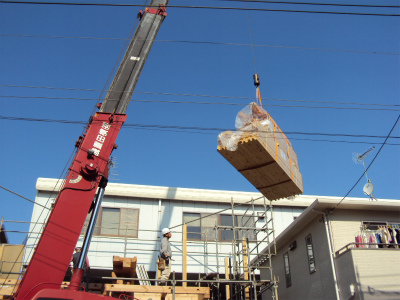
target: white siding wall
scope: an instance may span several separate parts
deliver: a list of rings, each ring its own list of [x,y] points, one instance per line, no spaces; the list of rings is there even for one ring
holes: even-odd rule
[[[161,213],[158,212],[159,204],[159,199],[127,197],[121,197],[106,195],[103,200],[102,207],[139,209],[139,229],[138,238],[132,238],[101,236],[94,236],[91,243],[88,256],[92,268],[112,269],[112,255],[132,257],[137,256],[139,264],[144,265],[147,271],[155,271],[159,250],[160,233],[158,231],[165,227],[177,227],[172,229],[173,236],[170,241],[173,253],[173,269],[177,272],[182,272],[182,225],[184,212],[199,213],[215,213],[228,208],[223,214],[231,214],[230,203],[219,203],[210,198],[208,202],[169,200],[161,199]],[[220,273],[224,273],[224,257],[229,255],[233,252],[231,243],[218,243],[218,251],[214,242],[198,242],[194,243],[190,242],[188,246],[188,272],[199,273],[218,272],[218,265]],[[304,209],[300,207],[295,207],[275,206],[274,211],[274,222],[277,235],[285,229]],[[37,220],[44,222],[47,214],[41,214],[42,208],[39,206],[35,206],[32,217],[32,221]],[[38,192],[36,201],[44,205],[49,198],[55,198],[47,192]],[[30,260],[30,251],[36,242],[33,236],[29,239],[25,261]],[[248,207],[240,206],[234,209],[234,214],[242,215]],[[260,212],[264,210],[263,206],[258,205],[255,212]],[[261,221],[256,227],[262,227],[265,223]],[[258,247],[262,249],[266,247],[266,242]],[[77,245],[81,245],[83,241],[82,236]],[[217,250],[219,254],[218,261],[216,255]],[[258,239],[263,237],[260,232]],[[247,213],[252,213],[252,208]],[[37,226],[37,231],[41,226]]]

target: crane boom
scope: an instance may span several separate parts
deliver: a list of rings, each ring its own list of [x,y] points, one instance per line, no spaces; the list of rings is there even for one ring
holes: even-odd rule
[[[141,20],[116,73],[112,83],[99,111],[91,119],[84,135],[79,138],[76,144],[77,150],[73,161],[70,167],[63,186],[59,193],[22,280],[14,297],[18,300],[27,299],[94,299],[107,297],[92,295],[86,295],[82,292],[59,290],[71,260],[72,253],[77,243],[87,216],[93,204],[93,200],[101,183],[107,182],[108,176],[108,165],[111,153],[116,147],[115,143],[120,130],[127,118],[125,114],[131,97],[161,24],[166,15],[166,6],[170,0],[152,0],[149,7],[141,14]],[[100,188],[105,188],[104,184]]]
[[[142,17],[139,25],[125,54],[118,69],[108,92],[103,102],[100,112],[119,113],[125,113],[126,111],[142,70],[161,24],[166,14],[166,5],[168,4],[168,0],[153,0],[150,6],[153,8],[146,8]]]

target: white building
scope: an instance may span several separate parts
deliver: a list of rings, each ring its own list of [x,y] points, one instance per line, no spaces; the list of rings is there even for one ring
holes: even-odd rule
[[[274,237],[291,229],[304,218],[302,214],[317,198],[317,196],[299,196],[272,202],[273,216],[268,201],[259,193],[150,186],[108,183],[94,236],[90,245],[89,256],[90,264],[96,275],[111,276],[112,256],[138,257],[138,262],[150,273],[150,278],[154,278],[159,250],[160,230],[165,227],[171,228],[173,235],[171,241],[173,256],[173,269],[177,274],[178,280],[182,271],[182,223],[188,223],[188,248],[187,265],[188,279],[196,279],[205,274],[214,272],[225,275],[225,257],[231,257],[241,250],[238,245],[243,237],[249,240],[249,260],[254,260],[259,252],[267,247],[268,242],[272,242]],[[49,208],[57,195],[61,182],[54,179],[39,178],[37,182],[37,191],[36,202]],[[35,204],[31,222],[38,222],[38,225],[31,224],[31,234],[26,247],[25,263],[28,261],[40,230],[47,217],[49,210]],[[318,197],[319,201],[336,204],[340,199],[336,197]],[[366,199],[350,199],[359,203],[369,203]],[[282,264],[278,263],[273,272],[278,274]],[[280,290],[284,278],[280,275]],[[336,250],[345,244],[336,244]],[[326,281],[334,281],[327,275]],[[237,230],[234,235],[233,226]],[[78,244],[82,243],[83,235]],[[265,268],[260,273],[267,272]]]
[[[276,238],[276,256],[272,256],[272,264],[274,275],[279,277],[278,294],[280,300],[294,299],[299,300],[313,299],[318,300],[340,300],[400,299],[400,274],[399,270],[400,254],[400,200],[361,201],[353,199],[331,201],[320,198],[316,200],[288,227]],[[388,233],[392,233],[392,237],[381,241],[384,245],[377,245],[376,235],[388,237]],[[261,269],[261,279],[271,279],[266,269]],[[266,291],[261,299],[271,299],[271,291]],[[264,266],[270,265],[264,262]]]

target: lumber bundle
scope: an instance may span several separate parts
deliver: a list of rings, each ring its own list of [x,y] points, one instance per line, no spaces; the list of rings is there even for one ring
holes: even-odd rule
[[[118,279],[118,277],[125,278],[136,278],[137,276],[136,269],[137,261],[137,257],[129,258],[130,257],[125,257],[113,256],[113,268],[112,277],[116,278],[116,283],[119,284],[134,284],[133,280],[124,280]]]
[[[0,299],[11,299],[13,295],[16,291],[20,281],[16,279],[4,279],[0,278]]]
[[[252,184],[269,200],[276,200],[304,193],[303,187],[302,176],[299,170],[297,155],[294,151],[291,143],[276,123],[266,111],[253,102],[240,111],[236,119],[236,124],[237,132],[225,131],[219,135],[219,144],[217,150],[223,156]]]

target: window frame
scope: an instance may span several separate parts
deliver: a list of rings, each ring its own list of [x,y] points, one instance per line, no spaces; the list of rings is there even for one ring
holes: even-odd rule
[[[291,286],[292,285],[291,278],[290,263],[289,256],[289,252],[287,252],[283,254],[284,271],[285,275],[286,286],[287,288]],[[287,259],[284,258],[286,257]],[[287,271],[288,269],[288,273]]]
[[[310,232],[305,238],[306,252],[308,265],[309,267],[309,273],[312,274],[316,272],[316,266],[315,257],[312,240],[312,236]],[[309,250],[312,250],[311,251],[312,258],[310,258],[310,255]],[[308,238],[310,242],[308,244]],[[313,267],[311,267],[311,264],[313,264]],[[310,249],[309,248],[310,245]]]
[[[202,236],[204,236],[203,229],[206,228],[213,228],[215,227],[204,226],[202,221],[203,219],[203,215],[211,214],[213,213],[193,212],[184,211],[182,215],[182,223],[185,223],[184,218],[185,220],[185,214],[196,214],[202,219],[198,220],[200,221],[200,239],[191,238],[187,237],[187,240],[194,241],[206,241],[206,239]],[[257,219],[256,221],[257,216],[241,215],[235,215],[235,227],[239,227],[239,223],[240,219],[244,217],[248,217],[249,219],[253,218],[254,223],[254,227],[257,223]],[[232,221],[232,215],[228,214],[219,214],[217,217],[217,221],[219,226],[232,226],[230,225],[221,225],[222,216],[226,216],[230,218]],[[219,229],[218,236],[219,242],[232,242],[232,239],[222,239],[222,235],[225,230],[221,229]],[[237,229],[236,234],[237,235],[236,240],[241,240],[243,237],[243,233],[247,230],[243,230]],[[191,233],[188,228],[188,231],[187,235],[192,234],[198,234],[194,232],[192,233]],[[255,241],[256,235],[255,233],[254,239],[248,239],[251,241]],[[215,240],[214,236],[211,240]],[[189,227],[190,222],[187,226]],[[233,232],[232,235],[233,237]]]
[[[130,208],[116,207],[112,207],[104,206],[106,207],[101,207],[99,212],[98,219],[97,217],[95,228],[93,232],[93,236],[100,236],[107,237],[105,236],[114,237],[119,237],[138,238],[139,226],[140,213],[140,209],[138,208]],[[102,221],[103,217],[103,209],[114,209],[119,210],[118,230],[118,234],[108,234],[102,233],[101,228]],[[121,230],[127,230],[125,229],[121,229],[121,211],[123,210],[136,210],[137,212],[137,224],[136,228],[132,229],[132,231],[137,234],[135,235],[124,235],[120,234]],[[87,223],[86,221],[90,221],[90,216],[89,214],[82,229],[81,235],[86,233],[87,227]],[[128,232],[131,231],[131,230],[128,230]]]

